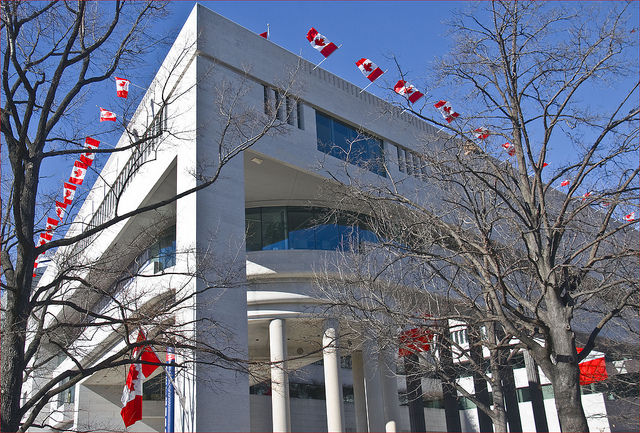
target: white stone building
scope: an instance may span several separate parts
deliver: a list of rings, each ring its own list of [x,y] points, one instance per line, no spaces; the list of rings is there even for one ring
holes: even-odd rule
[[[410,431],[408,408],[399,398],[406,387],[403,376],[395,376],[395,360],[360,342],[341,354],[350,356],[343,366],[333,344],[340,339],[340,321],[314,316],[314,271],[347,242],[346,230],[354,230],[335,221],[315,222],[313,216],[328,205],[315,199],[326,176],[317,168],[320,162],[336,173],[343,162],[338,149],[322,145],[328,140],[339,145],[336,136],[353,134],[362,129],[369,134],[360,163],[384,157],[389,170],[410,175],[417,139],[436,130],[405,112],[380,115],[385,102],[319,67],[201,6],[196,5],[132,122],[131,129],[144,130],[149,118],[181,133],[174,136],[163,136],[141,149],[113,154],[106,163],[67,236],[114,214],[117,200],[119,214],[174,195],[198,184],[192,173],[211,169],[204,164],[216,159],[220,127],[215,97],[221,86],[248,82],[246,98],[266,110],[282,98],[277,90],[286,82],[286,73],[299,67],[292,92],[301,99],[281,100],[290,114],[286,133],[267,137],[226,164],[219,179],[211,186],[176,200],[152,215],[132,217],[83,243],[79,250],[97,259],[161,221],[156,242],[133,255],[136,273],[154,278],[137,277],[109,296],[124,296],[132,290],[141,310],[177,285],[196,292],[204,287],[204,281],[163,274],[162,270],[191,271],[193,263],[177,252],[205,245],[218,257],[231,257],[246,277],[246,285],[223,291],[208,291],[193,298],[193,305],[179,310],[179,320],[194,321],[192,332],[200,332],[201,318],[210,318],[232,335],[225,343],[240,358],[269,361],[291,358],[287,370],[271,370],[271,385],[234,370],[194,367],[189,375],[178,373],[177,379],[184,402],[175,406],[175,431],[384,431],[395,427],[399,431]],[[125,369],[92,375],[49,405],[58,427],[73,430],[123,430],[120,401]],[[163,431],[163,406],[158,385],[162,372],[148,380],[149,399],[144,401],[144,418],[128,431]],[[424,379],[422,387],[434,396],[423,408],[429,431],[447,431],[445,415],[437,397],[442,392],[437,380]],[[86,356],[100,359],[125,344],[107,331],[77,337],[86,348]],[[602,392],[583,397],[593,431],[610,431]],[[477,410],[463,405],[459,413],[463,431],[478,431]],[[520,416],[524,431],[535,429],[531,405],[521,391]],[[175,99],[158,118],[155,108],[164,89],[172,89]],[[549,431],[559,431],[552,397],[545,400]],[[528,387],[524,368],[515,368],[516,389]],[[355,230],[360,241],[370,236],[364,226]],[[42,275],[42,282],[56,274],[54,264]],[[57,371],[72,367],[71,361],[62,357]],[[111,299],[91,300],[104,311]],[[381,176],[374,163],[364,176]],[[131,138],[124,135],[118,146],[126,146]]]

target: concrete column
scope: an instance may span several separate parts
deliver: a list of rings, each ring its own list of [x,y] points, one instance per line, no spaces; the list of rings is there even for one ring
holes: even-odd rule
[[[398,397],[398,392],[395,363],[395,358],[390,350],[385,350],[379,352],[379,361],[381,373],[381,378],[383,402],[385,410],[385,431],[392,432],[401,431],[400,418],[400,411]]]
[[[288,376],[286,366],[287,349],[286,346],[286,334],[285,321],[282,319],[273,319],[269,324],[270,353],[271,369],[271,385],[272,395],[271,399],[272,409],[272,425],[273,432],[290,432],[289,409],[289,397]]]
[[[344,417],[342,383],[340,372],[341,368],[339,350],[337,344],[337,320],[333,319],[329,319],[324,322],[323,347],[323,357],[327,418],[327,424],[328,432],[344,432]]]
[[[363,362],[366,402],[368,426],[369,432],[381,432],[385,431],[384,406],[382,396],[382,387],[379,369],[377,343],[367,339],[363,343]]]
[[[540,381],[538,366],[527,350],[523,350],[526,371],[535,423],[537,432],[548,432],[549,430]]]
[[[408,403],[410,427],[410,432],[426,432],[426,427],[424,411],[424,403],[421,380],[419,356],[413,352],[404,356],[404,363],[406,375],[406,380]]]
[[[354,402],[356,421],[356,432],[368,432],[367,423],[366,398],[365,394],[363,362],[363,355],[361,350],[357,350],[352,352],[351,356],[352,364]]]

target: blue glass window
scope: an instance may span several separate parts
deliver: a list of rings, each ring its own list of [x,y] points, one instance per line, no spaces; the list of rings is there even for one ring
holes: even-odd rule
[[[318,150],[335,157],[348,162],[365,168],[379,175],[387,177],[384,168],[384,161],[382,149],[382,141],[378,138],[363,133],[359,133],[355,128],[344,123],[338,120],[316,111],[316,125],[318,146]]]
[[[362,216],[355,214],[340,217],[328,216],[327,210],[319,208],[299,207],[266,207],[249,209],[245,210],[246,247],[247,251],[294,249],[327,250],[346,250],[357,247],[362,242],[376,242],[376,235],[365,227]]]

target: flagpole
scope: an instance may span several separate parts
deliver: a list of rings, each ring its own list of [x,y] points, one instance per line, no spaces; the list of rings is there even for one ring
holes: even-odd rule
[[[167,369],[167,378],[165,386],[165,433],[174,433],[175,392],[174,391],[173,380],[175,376],[175,353],[173,347],[167,347],[167,357],[166,361],[170,363]]]
[[[186,412],[185,402],[185,398],[183,394],[181,393],[174,380],[170,375],[167,370],[165,365],[161,365],[165,372],[167,377],[170,381],[175,391],[178,395],[180,403],[184,411]],[[148,345],[156,355],[160,360],[156,351],[152,346]]]
[[[323,60],[316,65],[315,66],[313,69],[314,70],[328,58],[326,56]]]
[[[328,58],[329,57],[325,57],[321,62],[316,65],[313,69],[314,70]],[[342,45],[343,44],[339,45],[336,49],[339,49]]]
[[[372,82],[369,84],[358,93],[361,93],[365,90],[374,83]]]

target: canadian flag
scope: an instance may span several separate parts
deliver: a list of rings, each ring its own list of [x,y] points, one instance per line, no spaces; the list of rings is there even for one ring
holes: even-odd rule
[[[72,173],[69,179],[69,182],[77,185],[81,185],[86,174],[88,166],[80,161],[75,161],[73,170],[72,168]]]
[[[434,107],[439,110],[442,115],[448,123],[451,123],[455,118],[459,117],[459,113],[453,111],[451,105],[448,101],[441,100],[435,104]]]
[[[100,107],[100,122],[105,121],[116,121],[116,115],[112,112],[111,112]]]
[[[635,212],[632,212],[632,213],[625,215],[624,219],[627,221],[631,221],[635,220]]]
[[[474,130],[474,134],[477,139],[483,140],[490,136],[489,130],[485,127],[481,127]]]
[[[80,155],[79,161],[81,162],[88,167],[91,166],[94,160],[95,156],[95,154],[91,152],[87,152]]]
[[[161,363],[153,350],[150,346],[145,346],[134,349],[132,356],[137,362],[131,364],[127,377],[121,400],[123,407],[121,411],[121,415],[126,428],[142,418],[142,399],[143,383],[144,379],[150,376],[158,367],[158,365],[143,364],[142,362],[146,362]],[[137,338],[137,342],[147,340],[144,332],[140,330]]]
[[[579,363],[580,378],[579,376],[580,385],[587,385],[596,382],[605,380],[609,377],[606,368],[605,358],[601,352],[596,352],[594,351],[587,356],[584,361]],[[577,353],[580,353],[584,349],[577,347]]]
[[[372,82],[381,76],[384,72],[374,63],[370,59],[362,58],[356,62],[356,65],[361,71],[365,76],[368,79]]]
[[[561,182],[560,185],[562,186],[566,186],[570,185],[570,181],[569,180],[565,180]]]
[[[506,150],[507,150],[509,156],[514,156],[515,154],[515,147],[509,143],[505,143],[501,146]]]
[[[115,77],[116,84],[117,96],[120,97],[127,98],[130,81],[126,79],[117,77]]]
[[[587,192],[583,195],[582,200],[583,201],[585,201],[591,194],[591,192]]]
[[[394,91],[399,94],[407,97],[410,102],[414,103],[425,95],[418,91],[414,86],[409,84],[403,80],[399,80],[394,87]]]
[[[62,221],[64,217],[66,211],[67,203],[63,203],[58,201],[56,201],[56,214],[59,220]]]
[[[86,137],[85,140],[85,145],[87,149],[95,149],[99,147],[100,141],[97,140],[90,137]]]
[[[46,241],[51,241],[52,237],[52,234],[48,233],[41,233],[40,236],[40,238],[45,240]]]
[[[319,51],[325,58],[332,54],[338,47],[327,39],[323,35],[319,34],[315,28],[311,28],[307,34],[307,38],[310,43],[312,47]]]
[[[65,205],[71,204],[73,200],[76,190],[77,186],[66,182],[64,183],[63,194],[63,201]]]
[[[49,232],[53,231],[57,226],[59,222],[59,221],[53,218],[49,217],[47,219],[46,231]]]

